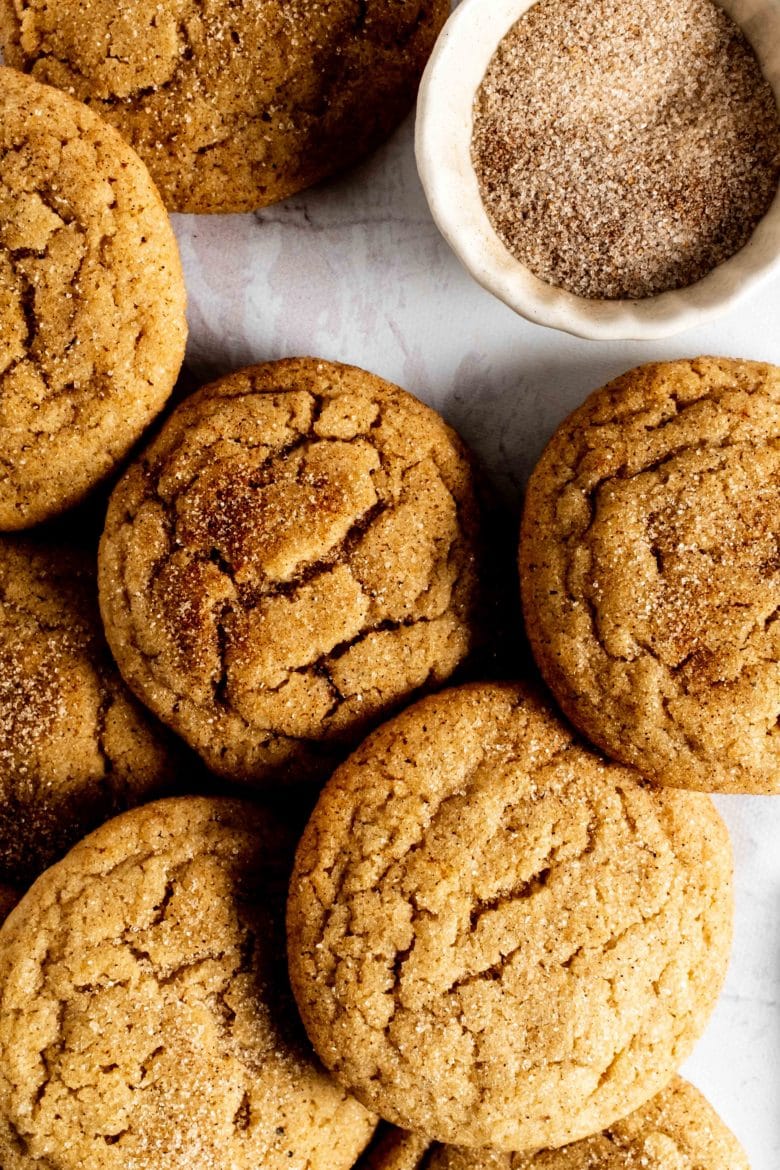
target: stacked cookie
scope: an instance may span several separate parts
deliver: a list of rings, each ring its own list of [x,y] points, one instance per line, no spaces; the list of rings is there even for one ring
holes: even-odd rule
[[[0,930],[0,1163],[4,1170],[350,1170],[364,1154],[373,1170],[561,1167],[738,1170],[745,1158],[709,1106],[675,1074],[703,1030],[725,976],[731,937],[731,850],[708,791],[780,791],[775,734],[780,708],[779,372],[766,366],[703,359],[643,368],[597,393],[559,429],[530,480],[519,553],[523,602],[533,653],[571,728],[535,683],[464,681],[490,636],[490,546],[472,456],[439,416],[403,390],[355,368],[308,358],[270,363],[233,374],[183,400],[139,451],[133,449],[171,395],[185,340],[183,281],[171,228],[145,164],[91,108],[10,70],[1,71],[0,244],[3,333],[0,529],[8,533],[63,514],[116,477],[100,542],[97,599],[93,558],[54,545],[51,532],[0,543],[0,886],[5,911],[35,878]],[[268,3],[152,10],[139,28],[114,4],[85,23],[71,6],[6,4],[2,22],[14,62],[90,101],[143,152],[173,207],[252,207],[300,187],[367,149],[400,116],[444,11],[440,4],[334,6],[330,13]],[[180,145],[159,151],[164,124]],[[261,66],[245,47],[269,49]]]

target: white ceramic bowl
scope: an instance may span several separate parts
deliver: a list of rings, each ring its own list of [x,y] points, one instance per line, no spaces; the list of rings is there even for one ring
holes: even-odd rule
[[[527,319],[589,339],[647,339],[667,336],[702,323],[722,314],[763,282],[780,264],[780,192],[745,247],[692,286],[640,300],[588,300],[542,282],[512,256],[493,229],[483,206],[471,158],[474,97],[492,56],[505,33],[536,0],[464,0],[447,21],[425,71],[418,98],[415,148],[419,173],[434,220],[462,263],[478,282]],[[780,105],[780,0],[720,0],[721,6],[737,21],[753,46]]]

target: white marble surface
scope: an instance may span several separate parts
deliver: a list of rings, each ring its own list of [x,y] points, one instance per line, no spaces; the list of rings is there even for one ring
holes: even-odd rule
[[[655,358],[716,353],[780,361],[780,279],[723,321],[660,343],[597,343],[581,341],[524,322],[469,280],[437,233],[426,207],[413,164],[411,120],[377,156],[343,179],[255,215],[223,217],[175,217],[188,280],[191,332],[188,362],[200,379],[258,360],[306,354],[356,363],[403,385],[440,410],[477,450],[510,503],[517,505],[525,477],[552,429],[591,389],[634,364]],[[726,988],[706,1035],[685,1069],[743,1141],[755,1170],[780,1170],[780,798],[729,798],[719,801],[733,832],[737,866],[737,921],[734,954]]]

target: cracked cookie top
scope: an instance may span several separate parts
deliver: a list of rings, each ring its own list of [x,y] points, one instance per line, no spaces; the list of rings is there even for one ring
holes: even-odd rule
[[[746,361],[702,358],[640,367],[591,395],[557,430],[533,473],[527,492],[520,544],[521,581],[529,639],[543,674],[567,715],[599,748],[662,784],[710,791],[780,793],[780,368]]]
[[[305,1026],[318,1054],[344,1086],[388,1121],[441,1142],[508,1150],[555,1147],[599,1131],[641,1105],[667,1082],[703,1029],[726,972],[731,936],[731,854],[727,832],[708,796],[645,786],[633,771],[603,760],[584,746],[534,694],[518,684],[473,684],[427,698],[380,728],[339,768],[324,789],[299,846],[288,902],[288,951],[293,988]]]
[[[461,442],[436,413],[397,387],[353,367],[301,359],[248,368],[205,388],[176,409],[158,437],[118,485],[111,500],[100,555],[100,596],[108,638],[123,674],[137,695],[199,751],[212,771],[236,780],[254,782],[321,778],[374,721],[417,690],[447,680],[475,641],[478,587],[477,512],[470,460]]]
[[[180,797],[131,811],[99,828],[38,880],[0,930],[0,1158],[4,1170],[135,1170],[292,1170],[348,1170],[369,1139],[375,1119],[331,1081],[315,1061],[296,1016],[285,973],[283,903],[292,850],[281,829],[266,813],[240,801]]]
[[[117,465],[164,404],[179,373],[185,342],[184,287],[175,237],[145,166],[114,130],[73,98],[0,66],[0,530],[24,529],[78,502]]]
[[[641,1170],[749,1170],[748,1161],[738,1142],[700,1092],[680,1077],[675,1077],[669,1085],[646,1104],[602,1133],[557,1150],[545,1150],[528,1154],[445,1147],[403,1131],[391,1130],[382,1135],[358,1166],[359,1170]]]
[[[15,886],[31,880],[79,838],[107,818],[171,786],[178,757],[166,733],[133,698],[122,681],[105,642],[99,616],[93,568],[86,557],[30,541],[6,538],[0,540],[0,880]]]
[[[353,163],[385,138],[412,106],[421,72],[449,10],[448,0],[259,0],[241,5],[229,0],[90,0],[88,20],[79,0],[1,0],[0,31],[6,62],[85,101],[116,127],[145,160],[170,210],[196,212],[246,211],[273,203]]]

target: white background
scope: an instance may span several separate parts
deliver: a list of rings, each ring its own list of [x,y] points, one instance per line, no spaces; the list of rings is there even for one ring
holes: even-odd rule
[[[461,268],[433,225],[415,172],[411,119],[375,157],[345,178],[253,215],[220,217],[174,216],[191,296],[189,364],[199,379],[258,361],[296,355],[310,355],[355,363],[398,383],[440,410],[479,454],[510,504],[518,508],[523,481],[555,425],[595,387],[643,360],[711,353],[780,361],[780,278],[722,321],[659,343],[597,343],[582,341],[525,322],[477,286]],[[734,954],[726,988],[706,1035],[684,1071],[706,1094],[743,1142],[754,1170],[780,1170],[780,798],[726,798],[718,801],[733,832],[737,869],[737,916]]]

